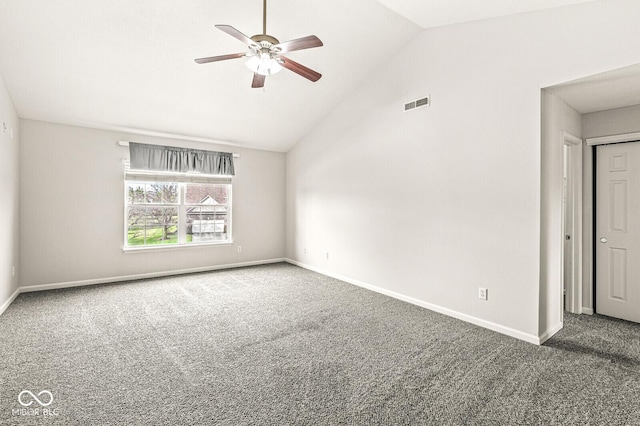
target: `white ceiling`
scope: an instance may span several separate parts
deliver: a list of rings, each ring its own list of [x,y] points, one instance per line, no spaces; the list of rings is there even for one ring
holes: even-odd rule
[[[418,24],[423,28],[433,27],[510,15],[586,2],[596,0],[421,0],[378,0],[392,10]]]
[[[55,0],[0,0],[0,70],[20,117],[30,119],[135,132],[149,131],[284,152],[310,131],[380,64],[421,31],[420,27],[440,25],[586,1],[574,0],[270,0],[268,7],[267,32],[283,41],[314,34],[324,42],[324,47],[289,53],[290,58],[322,73],[322,78],[316,84],[286,70],[267,78],[265,90],[250,88],[252,75],[241,59],[202,65],[195,64],[193,58],[243,52],[243,44],[215,28],[213,24],[229,24],[250,36],[262,32],[262,2],[258,0]]]
[[[546,90],[553,93],[578,112],[582,114],[636,105],[640,105],[640,65],[635,65],[584,78],[548,88]]]

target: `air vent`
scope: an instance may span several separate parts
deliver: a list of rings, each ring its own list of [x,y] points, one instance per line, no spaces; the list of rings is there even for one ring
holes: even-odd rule
[[[430,106],[430,96],[426,96],[426,97],[421,98],[404,104],[404,110],[405,112],[425,107]]]
[[[425,106],[429,104],[429,98],[427,97],[420,99],[415,102],[417,107]]]

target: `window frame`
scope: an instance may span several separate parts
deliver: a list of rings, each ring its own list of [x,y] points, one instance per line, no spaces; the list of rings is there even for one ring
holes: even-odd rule
[[[233,183],[229,176],[214,176],[195,174],[174,174],[140,171],[131,171],[126,168],[123,185],[123,241],[122,250],[126,253],[171,250],[181,250],[191,248],[216,247],[232,245],[234,241],[233,236]],[[136,206],[128,202],[128,190],[129,184],[148,184],[153,182],[175,184],[178,188],[178,202],[174,204],[139,204],[139,206],[177,207],[178,211],[177,235],[177,242],[168,244],[136,245],[128,245],[128,237],[129,233],[128,216],[130,206]],[[200,185],[227,185],[227,198],[226,203],[221,205],[227,209],[227,238],[219,241],[187,242],[187,209],[193,206],[193,203],[186,204],[187,188],[189,184]]]

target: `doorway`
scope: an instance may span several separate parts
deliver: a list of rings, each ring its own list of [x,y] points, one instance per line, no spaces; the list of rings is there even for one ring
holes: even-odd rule
[[[596,149],[593,145],[604,143],[616,143],[640,139],[640,64],[585,77],[543,88],[542,105],[542,167],[541,263],[539,329],[542,337],[546,338],[562,327],[564,311],[591,315],[595,313],[595,278],[596,272],[595,245],[597,240],[595,225],[595,167]],[[576,200],[572,196],[571,171],[574,148],[569,148],[562,133],[562,129],[584,138],[587,143],[582,149],[582,203],[581,232],[577,231],[570,218],[576,218]],[[633,138],[626,138],[631,132],[637,132]],[[582,282],[581,289],[577,282],[579,278]],[[622,134],[626,139],[619,140]]]
[[[563,131],[563,161],[564,165],[563,176],[564,183],[563,188],[563,211],[562,218],[563,230],[563,267],[563,311],[578,314],[582,313],[582,183],[582,139]]]

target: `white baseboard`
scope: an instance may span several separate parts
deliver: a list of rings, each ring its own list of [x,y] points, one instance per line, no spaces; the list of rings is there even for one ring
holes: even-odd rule
[[[158,272],[76,281],[26,286],[18,288],[7,301],[0,306],[0,316],[20,293],[67,288],[151,278],[235,268],[285,262],[367,289],[382,294],[479,326],[534,344],[539,345],[552,336],[562,328],[562,324],[557,325],[540,336],[530,334],[446,308],[411,297],[337,274],[290,259],[282,258],[255,261],[170,271]],[[583,314],[594,314],[591,309],[583,308]]]
[[[552,327],[541,335],[539,338],[540,342],[539,344],[541,345],[558,332],[563,328],[563,324],[562,322]]]
[[[526,333],[495,323],[430,303],[408,296],[337,274],[297,261],[290,259],[286,259],[286,262],[357,286],[400,300],[473,324],[521,340],[537,345],[544,343],[541,337]],[[551,337],[555,332],[552,332],[547,338]]]
[[[15,290],[15,291],[0,307],[0,315],[2,315],[6,309],[7,309],[20,293],[20,288],[19,288]]]
[[[595,314],[592,308],[582,307],[582,314],[591,315]]]
[[[20,293],[24,293],[66,288],[78,287],[92,285],[152,278],[193,273],[235,268],[262,265],[275,263],[286,262],[285,258],[278,258],[263,260],[212,266],[196,268],[140,274],[77,281],[25,286],[19,287],[0,307],[0,315],[2,315]]]
[[[210,271],[243,267],[285,262],[286,260],[282,258],[272,259],[231,264],[212,266],[160,272],[156,272],[104,278],[67,282],[26,286],[19,288],[20,293],[40,291],[76,287],[99,284],[127,281],[184,274]]]

